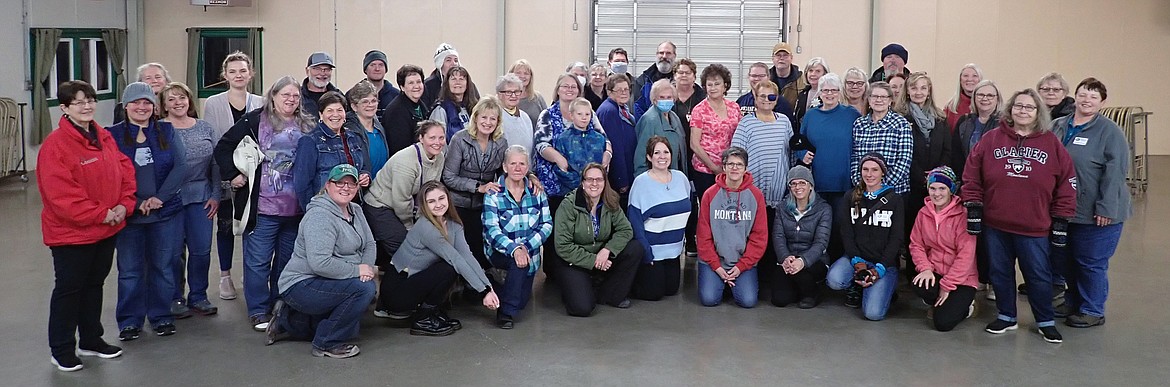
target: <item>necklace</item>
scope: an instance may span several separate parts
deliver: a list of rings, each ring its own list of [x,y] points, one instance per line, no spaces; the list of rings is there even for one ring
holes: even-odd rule
[[[651,176],[654,180],[659,182],[665,185],[667,192],[671,189],[670,183],[671,183],[673,179],[673,175],[668,171],[664,181],[659,177],[654,174],[654,170],[651,170]]]

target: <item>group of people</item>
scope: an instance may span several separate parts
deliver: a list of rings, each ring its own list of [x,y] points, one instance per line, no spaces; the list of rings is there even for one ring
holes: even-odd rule
[[[175,319],[217,313],[207,293],[213,228],[220,258],[219,298],[236,298],[231,270],[234,236],[243,235],[243,292],[252,328],[266,333],[268,345],[288,338],[313,341],[312,355],[346,359],[361,351],[351,342],[367,309],[416,335],[444,336],[463,327],[447,314],[452,300],[462,296],[496,312],[495,325],[511,330],[531,297],[534,276],[541,271],[559,287],[567,315],[587,317],[601,304],[629,309],[632,299],[655,301],[679,293],[684,258],[695,255],[698,297],[703,306],[716,306],[729,297],[742,308],[757,306],[762,289],[774,305],[813,308],[823,300],[822,287],[845,291],[845,302],[871,320],[883,320],[894,301],[900,273],[925,304],[936,329],[947,332],[974,313],[976,292],[985,288],[999,310],[987,332],[1016,330],[1015,261],[1019,261],[1038,330],[1048,342],[1062,342],[1055,317],[1076,328],[1103,324],[1108,282],[1105,272],[1131,208],[1125,180],[1129,148],[1119,127],[1099,114],[1108,92],[1102,82],[1089,77],[1073,88],[1056,72],[1005,99],[974,63],[960,70],[957,93],[940,109],[929,76],[906,69],[908,51],[896,43],[882,49],[883,66],[869,75],[857,68],[833,74],[824,58],[813,58],[803,70],[793,63],[793,48],[783,41],[772,48],[773,66],[758,62],[749,68],[750,91],[734,100],[728,94],[732,73],[718,62],[700,70],[690,59],[679,59],[673,42],[659,44],[655,63],[640,74],[630,73],[628,52],[614,48],[604,65],[571,64],[557,79],[549,102],[534,89],[532,66],[522,58],[494,82],[495,93],[481,93],[451,44],[439,45],[429,77],[418,65],[402,65],[388,81],[388,58],[376,49],[363,56],[365,78],[343,94],[332,82],[333,58],[323,51],[309,55],[304,81],[282,76],[261,96],[246,91],[255,71],[248,56],[237,52],[224,59],[222,74],[230,89],[207,99],[198,118],[195,96],[157,63],[144,64],[121,95],[120,121],[106,128],[93,121],[96,91],[83,81],[67,81],[57,89],[63,116],[38,157],[44,238],[53,255],[56,280],[49,319],[52,362],[64,372],[82,368],[79,356],[117,357],[123,350],[101,340],[101,291],[116,249],[119,272],[117,317],[120,341],[137,340],[146,322],[159,337],[176,334]]]

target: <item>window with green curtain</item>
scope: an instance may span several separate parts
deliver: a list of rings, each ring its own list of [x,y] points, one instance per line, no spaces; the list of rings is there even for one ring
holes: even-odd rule
[[[83,80],[91,84],[97,92],[99,100],[115,99],[117,92],[117,75],[110,56],[107,43],[103,37],[101,29],[62,29],[49,75],[42,83],[48,106],[55,106],[57,102],[56,93],[59,84],[71,80]],[[36,52],[36,40],[34,35],[30,33],[30,52]],[[31,60],[34,67],[36,59],[35,55]]]
[[[260,36],[261,28],[251,27],[214,27],[188,28],[189,42],[188,52],[197,59],[188,63],[189,81],[201,99],[228,90],[228,84],[221,78],[223,58],[236,51],[243,52],[252,58],[255,74],[252,84],[253,93],[261,93],[258,89],[262,83],[262,48]]]

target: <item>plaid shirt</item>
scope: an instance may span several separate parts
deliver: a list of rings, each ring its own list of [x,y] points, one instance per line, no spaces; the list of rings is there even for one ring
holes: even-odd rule
[[[909,190],[909,176],[911,163],[913,155],[913,138],[912,129],[908,121],[898,113],[890,111],[881,120],[876,123],[872,121],[872,114],[866,114],[855,120],[852,131],[853,135],[853,142],[850,168],[854,186],[860,182],[859,160],[865,155],[872,152],[879,153],[884,158],[889,169],[884,178],[884,184],[890,186],[899,194],[906,194]]]
[[[518,204],[508,192],[505,183],[506,176],[502,176],[498,181],[502,188],[498,193],[484,195],[484,207],[482,217],[484,239],[490,243],[485,245],[485,254],[491,256],[493,252],[499,252],[511,258],[514,251],[522,245],[527,249],[530,255],[535,256],[544,242],[551,234],[553,226],[546,193],[534,194],[527,188]],[[524,183],[526,188],[529,180],[525,179]]]

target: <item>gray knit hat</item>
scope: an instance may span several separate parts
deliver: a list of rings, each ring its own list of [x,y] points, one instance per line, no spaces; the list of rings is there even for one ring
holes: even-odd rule
[[[158,106],[158,100],[156,95],[148,84],[141,82],[134,82],[127,85],[122,94],[122,102],[124,105],[140,99],[146,99],[156,106]]]
[[[377,50],[371,50],[365,54],[363,61],[363,73],[373,61],[382,61],[384,66],[388,68],[388,62],[386,54],[381,51]]]
[[[807,167],[798,165],[791,168],[788,172],[788,184],[795,180],[804,180],[808,182],[810,186],[815,186],[814,178],[811,172]]]

